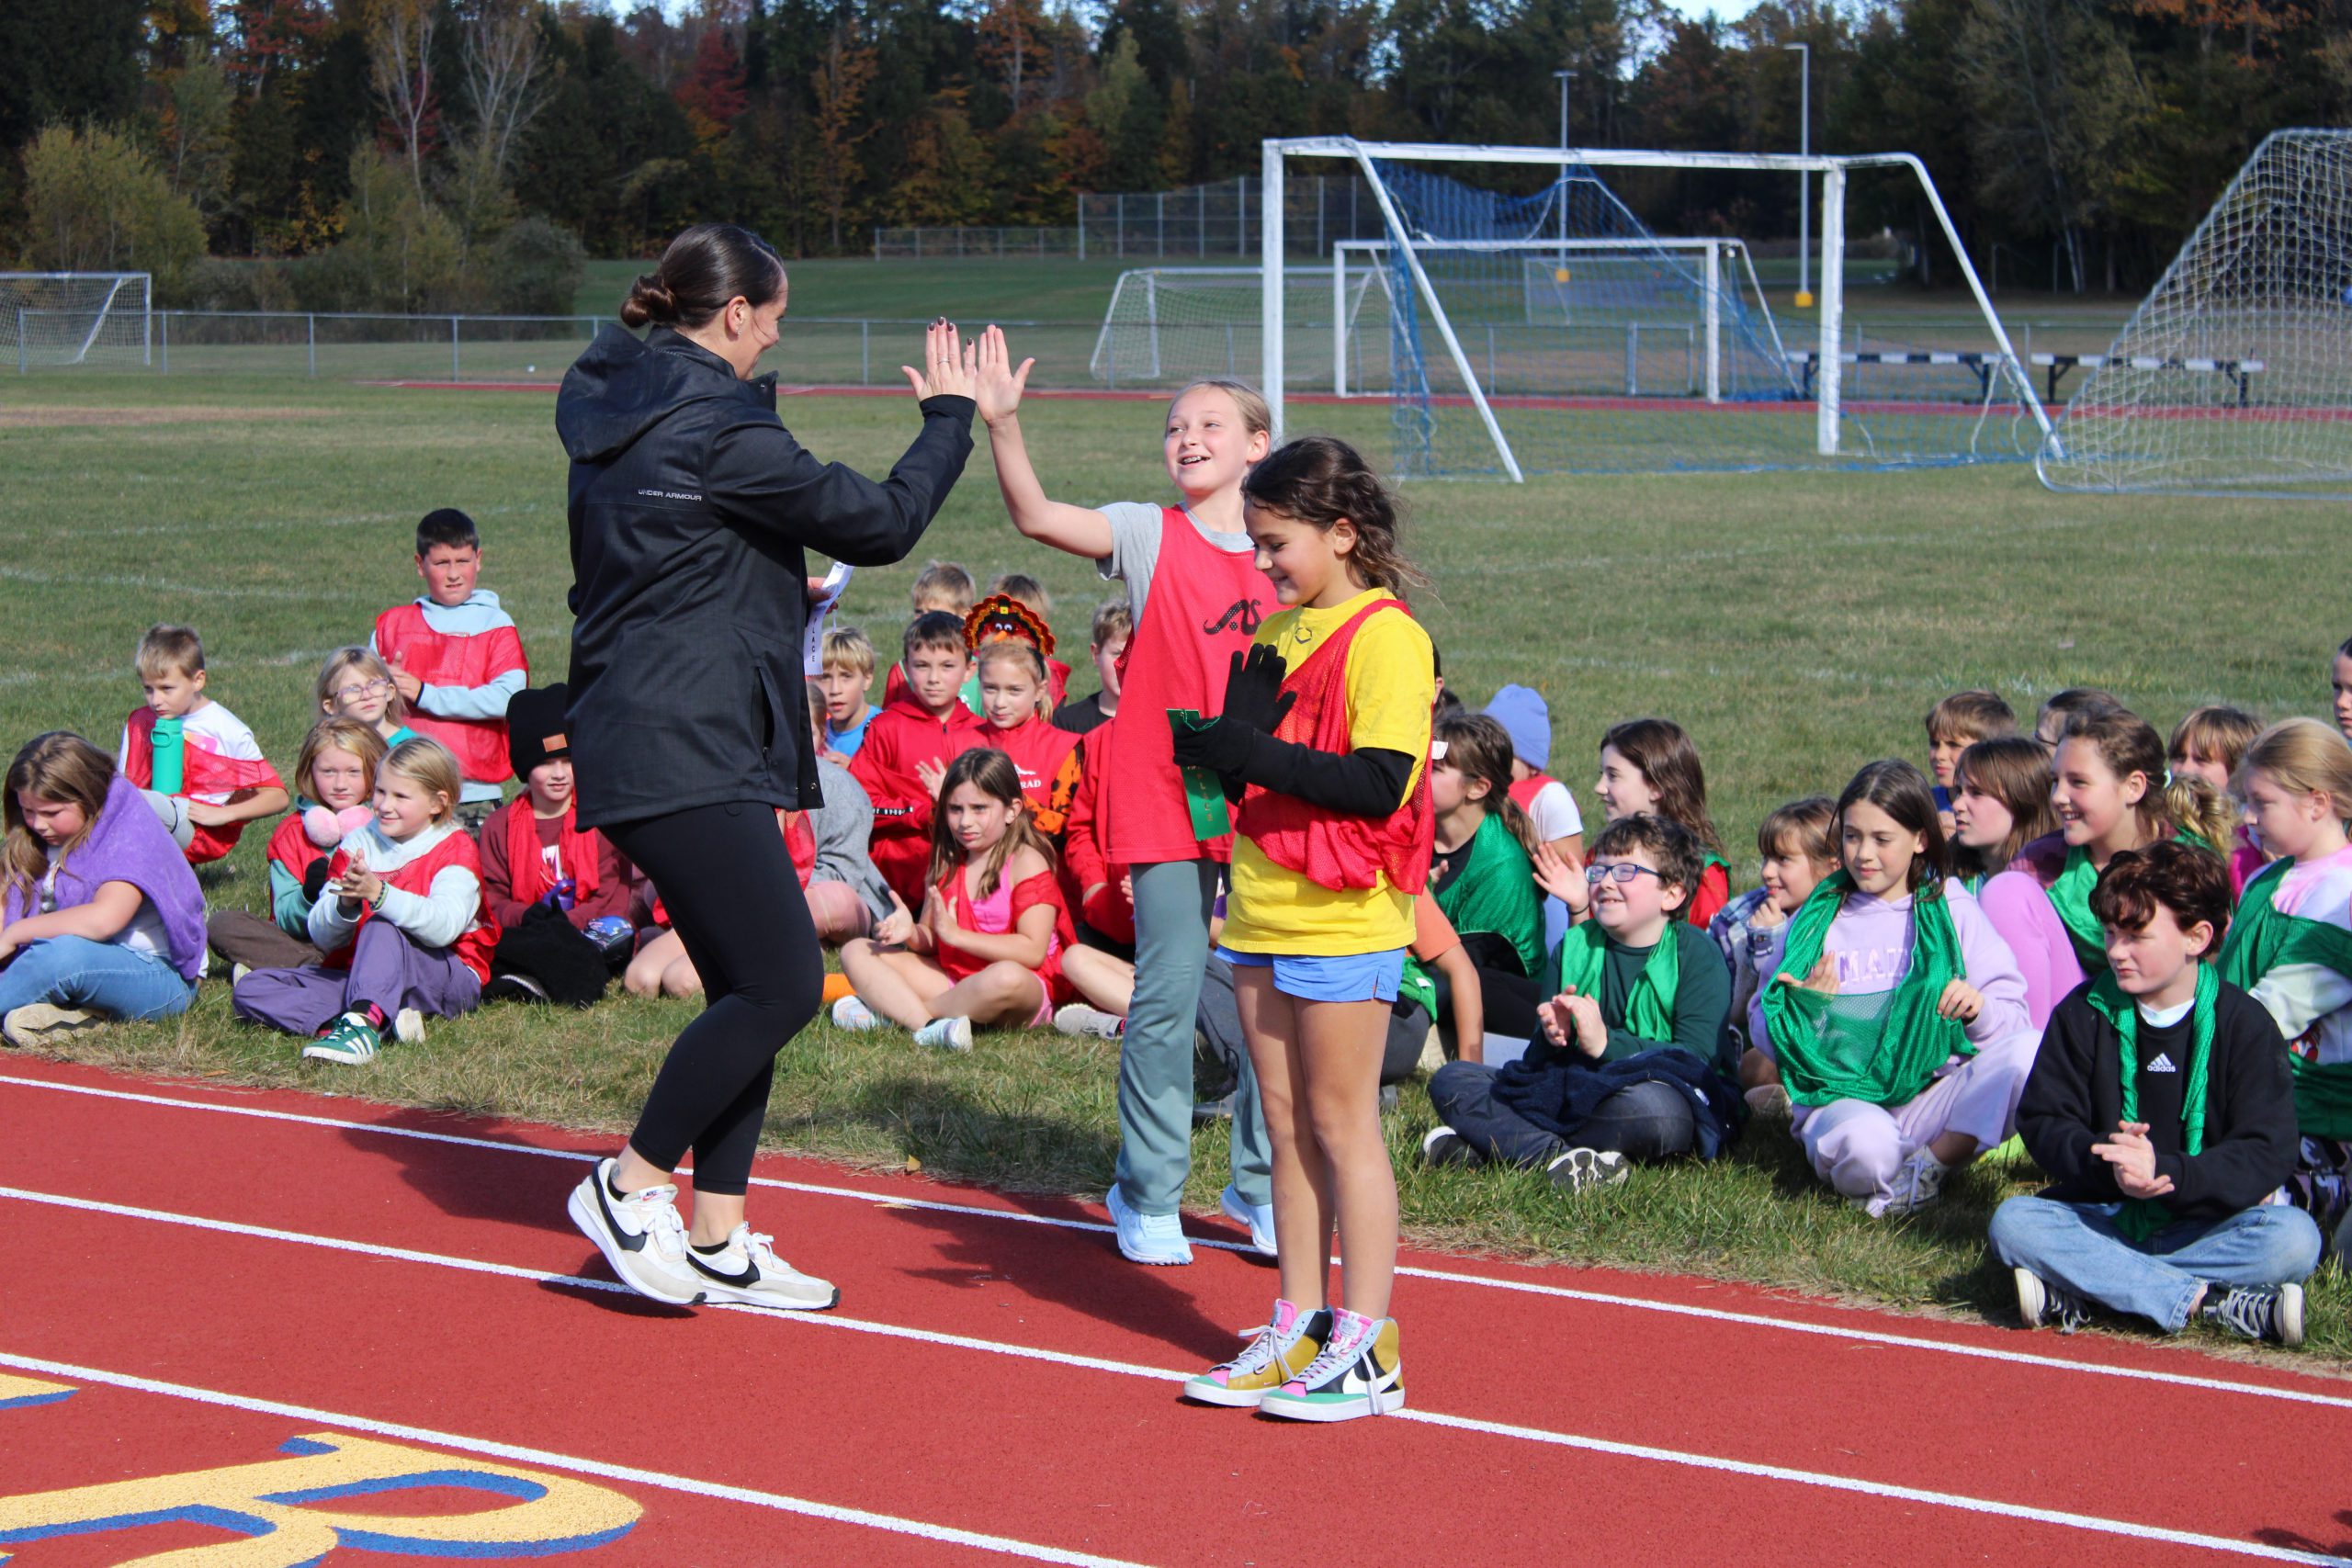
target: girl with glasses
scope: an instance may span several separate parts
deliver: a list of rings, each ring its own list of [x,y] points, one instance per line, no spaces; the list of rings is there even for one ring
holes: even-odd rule
[[[320,711],[324,716],[350,718],[370,727],[382,739],[388,750],[417,736],[406,724],[406,707],[387,664],[365,646],[345,646],[330,654],[322,665],[316,682],[314,695]]]

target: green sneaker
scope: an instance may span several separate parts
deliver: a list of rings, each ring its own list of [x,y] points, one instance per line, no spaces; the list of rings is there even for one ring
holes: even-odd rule
[[[325,1060],[348,1065],[365,1064],[374,1058],[381,1045],[381,1035],[361,1014],[345,1013],[323,1033],[302,1049],[304,1058]]]
[[[1279,1387],[1306,1369],[1318,1355],[1330,1334],[1332,1314],[1327,1307],[1303,1314],[1287,1300],[1277,1301],[1272,1316],[1238,1357],[1189,1379],[1182,1389],[1183,1396],[1193,1401],[1229,1407],[1256,1407],[1266,1392]]]
[[[1393,1318],[1371,1320],[1357,1317],[1336,1323],[1331,1338],[1310,1365],[1286,1383],[1265,1393],[1258,1405],[1262,1414],[1292,1419],[1328,1423],[1393,1412],[1405,1406],[1398,1328]]]

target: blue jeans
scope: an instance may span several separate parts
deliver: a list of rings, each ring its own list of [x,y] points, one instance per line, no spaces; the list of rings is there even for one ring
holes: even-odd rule
[[[1990,1224],[1989,1241],[1995,1255],[2007,1266],[2029,1269],[2047,1281],[2117,1312],[2145,1317],[2169,1334],[2184,1328],[2192,1303],[2209,1282],[2228,1286],[2270,1286],[2303,1280],[2317,1265],[2322,1247],[2317,1225],[2306,1212],[2281,1203],[2251,1207],[2217,1222],[2178,1221],[2135,1243],[2123,1235],[2114,1224],[2120,1204],[2077,1204],[2023,1195],[2002,1202]]]
[[[187,1010],[193,999],[196,987],[163,959],[147,957],[115,943],[94,942],[75,935],[40,940],[26,946],[0,972],[0,1013],[42,1001],[128,1020],[165,1018]]]

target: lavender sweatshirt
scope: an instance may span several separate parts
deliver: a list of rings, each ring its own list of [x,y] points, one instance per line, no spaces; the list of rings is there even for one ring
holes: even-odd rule
[[[1911,896],[1884,900],[1857,892],[1848,895],[1826,934],[1825,953],[1834,958],[1840,992],[1856,995],[1891,991],[1908,970],[1912,941]],[[1962,884],[1947,879],[1944,890],[1962,951],[1965,981],[1982,994],[1984,1004],[1964,1032],[1979,1046],[2034,1029],[2028,1011],[2026,982],[2010,950]],[[1751,1043],[1770,1055],[1772,1050],[1765,1026],[1760,989],[1748,1012]],[[1788,930],[1786,923],[1775,933],[1768,964],[1759,964],[1758,972],[1768,977],[1778,974]]]

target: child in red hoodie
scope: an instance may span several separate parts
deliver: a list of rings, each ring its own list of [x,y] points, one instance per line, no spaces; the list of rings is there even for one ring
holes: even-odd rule
[[[1052,647],[1052,633],[1009,599],[984,601],[967,620],[967,637],[973,646],[986,731],[983,743],[1007,752],[1015,763],[1023,793],[1042,834],[1058,840],[1078,781],[1077,737],[1051,723],[1046,656]],[[982,617],[997,604],[1012,607],[1019,620]]]
[[[905,631],[900,666],[907,690],[870,720],[865,741],[852,761],[851,773],[870,796],[875,809],[870,856],[888,885],[910,909],[922,906],[927,878],[936,792],[949,762],[965,751],[987,743],[987,725],[961,704],[957,693],[971,668],[962,619],[945,611],[920,615]]]

